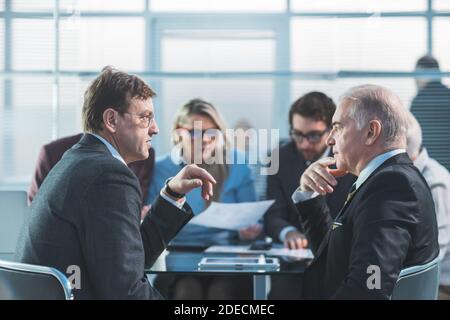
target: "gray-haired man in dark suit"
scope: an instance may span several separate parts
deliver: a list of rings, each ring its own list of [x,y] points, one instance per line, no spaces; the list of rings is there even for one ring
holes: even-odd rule
[[[389,89],[376,85],[362,85],[351,89],[344,94],[340,104],[333,116],[332,129],[327,139],[327,144],[333,147],[333,156],[320,159],[309,166],[302,175],[299,188],[291,196],[296,205],[300,219],[314,255],[314,259],[306,270],[304,276],[303,297],[310,299],[389,299],[402,269],[431,262],[437,257],[439,252],[437,223],[433,199],[426,181],[406,153],[406,132],[408,115],[399,98]],[[332,219],[324,196],[333,192],[337,183],[336,177],[350,172],[358,177],[349,192],[346,202],[336,217]],[[333,170],[328,167],[334,164],[338,168]]]

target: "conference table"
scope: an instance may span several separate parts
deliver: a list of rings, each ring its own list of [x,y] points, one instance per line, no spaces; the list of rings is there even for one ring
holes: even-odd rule
[[[262,253],[266,259],[273,257],[269,254],[260,252],[253,252],[250,250],[244,253],[209,252],[205,252],[205,248],[192,246],[169,246],[169,248],[162,254],[151,268],[146,270],[146,274],[166,274],[195,275],[204,274],[225,276],[229,275],[244,274],[252,276],[253,280],[253,298],[256,300],[266,300],[270,289],[270,276],[275,275],[289,275],[302,274],[312,259],[302,258],[282,257],[278,256],[279,266],[278,270],[268,270],[264,267],[259,268],[255,267],[250,270],[244,270],[237,268],[219,268],[204,270],[199,265],[203,258],[227,258],[240,257],[238,258],[251,257],[260,259]]]

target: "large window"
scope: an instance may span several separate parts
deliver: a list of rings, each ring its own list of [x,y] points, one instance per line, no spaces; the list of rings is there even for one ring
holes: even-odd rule
[[[343,70],[386,71],[407,71],[412,70],[418,57],[426,53],[426,41],[418,41],[418,39],[426,39],[426,20],[419,18],[337,18],[292,18],[291,48],[292,52],[292,69],[300,71],[338,71]]]
[[[170,24],[161,23],[161,70],[167,72],[272,72],[276,70],[276,31],[269,28],[256,30],[246,29],[244,24],[241,29],[234,25],[232,29],[213,29],[204,24],[193,21],[184,29],[173,29]],[[274,94],[274,81],[270,79],[228,79],[218,78],[212,79],[184,78],[182,79],[166,79],[162,81],[159,116],[161,127],[165,130],[171,130],[174,115],[177,109],[192,98],[201,97],[211,102],[221,110],[228,125],[232,127],[238,122],[245,119],[254,126],[260,128],[271,128],[272,109]],[[164,152],[169,151],[171,142],[165,139],[158,146]]]
[[[284,137],[288,131],[287,114],[291,103],[301,95],[311,90],[321,90],[336,99],[351,86],[363,83],[378,83],[394,89],[408,107],[417,92],[414,79],[414,65],[418,58],[428,52],[440,60],[444,83],[450,85],[450,41],[448,35],[450,24],[450,3],[444,0],[319,0],[226,0],[42,0],[0,0],[0,148],[0,188],[26,188],[31,178],[39,148],[53,139],[81,132],[81,110],[84,90],[103,66],[109,65],[141,75],[158,93],[155,103],[160,133],[153,141],[158,156],[170,150],[170,131],[175,111],[191,98],[202,97],[214,103],[222,113],[229,127],[244,119],[256,128],[277,128]],[[443,150],[438,157],[450,167],[450,150]]]
[[[442,70],[450,70],[450,39],[449,35],[450,25],[450,18],[434,18],[433,39],[433,43],[434,51],[435,55],[439,58],[439,62]]]
[[[233,12],[283,12],[286,8],[286,0],[244,0],[246,1],[238,0],[192,0],[188,1],[184,0],[151,0],[151,10],[157,12]]]
[[[65,20],[61,20],[60,39],[60,66],[61,70],[67,70],[76,71],[81,70],[98,71],[107,64],[111,65],[124,70],[139,72],[145,70],[145,29],[145,22],[143,18],[126,17],[122,18],[117,17],[115,18],[94,17],[90,18],[77,18],[77,21]]]
[[[295,12],[319,12],[330,13],[337,12],[341,13],[345,12],[360,13],[398,12],[413,11],[423,11],[427,9],[426,5],[426,1],[422,0],[358,0],[325,0],[315,1],[295,0],[291,0],[292,6],[292,10]]]

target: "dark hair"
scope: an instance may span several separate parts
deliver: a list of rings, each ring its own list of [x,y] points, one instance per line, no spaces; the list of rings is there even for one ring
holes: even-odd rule
[[[416,66],[417,69],[435,69],[439,70],[439,65],[438,61],[432,56],[430,55],[426,55],[422,57],[417,61]]]
[[[327,127],[331,127],[331,123],[333,115],[336,109],[336,106],[332,99],[323,93],[319,92],[311,92],[304,95],[294,102],[291,107],[289,113],[289,123],[292,129],[292,122],[294,114],[298,114],[306,118],[310,118],[316,121],[324,121]]]
[[[84,132],[97,132],[102,130],[103,120],[103,113],[108,108],[112,108],[120,112],[126,112],[132,99],[136,98],[146,100],[156,95],[154,91],[141,79],[135,75],[131,75],[113,68],[110,66],[103,68],[100,74],[89,86],[86,90],[84,96],[84,101],[82,113]]]

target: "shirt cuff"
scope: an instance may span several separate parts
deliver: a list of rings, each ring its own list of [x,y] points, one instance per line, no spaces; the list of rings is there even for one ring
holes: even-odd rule
[[[161,197],[170,203],[175,206],[179,209],[182,210],[184,205],[186,201],[186,198],[184,197],[176,201],[173,199],[167,196],[163,191],[163,189],[161,189],[160,194]]]
[[[300,191],[299,187],[292,195],[291,197],[294,203],[297,203],[306,201],[314,198],[318,196],[320,194],[314,191]]]
[[[297,231],[297,229],[293,226],[288,226],[284,228],[283,228],[279,234],[279,238],[281,242],[284,242],[286,237],[287,233],[291,231]]]

